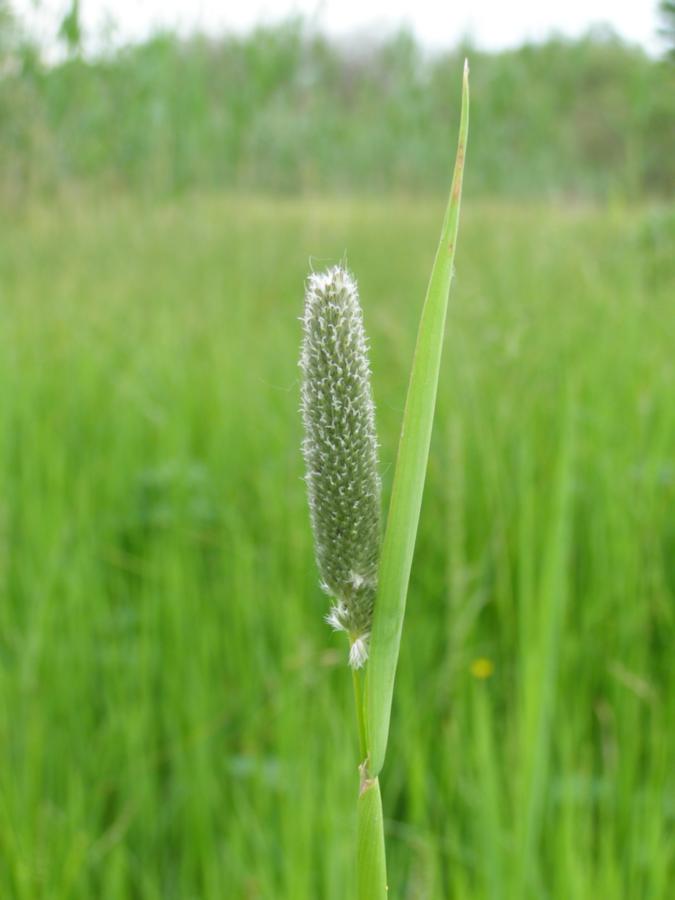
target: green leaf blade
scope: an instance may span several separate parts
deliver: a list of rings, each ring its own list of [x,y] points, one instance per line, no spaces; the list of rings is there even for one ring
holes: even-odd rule
[[[362,780],[357,807],[357,900],[385,900],[387,893],[386,861],[381,797],[378,778],[368,780],[362,770]]]
[[[465,62],[458,146],[450,196],[420,322],[403,419],[389,511],[380,564],[378,593],[375,605],[367,679],[366,712],[369,776],[376,777],[381,769],[385,759],[396,670],[410,573],[425,480],[436,398],[449,291],[452,278],[459,217],[469,118],[468,66]]]

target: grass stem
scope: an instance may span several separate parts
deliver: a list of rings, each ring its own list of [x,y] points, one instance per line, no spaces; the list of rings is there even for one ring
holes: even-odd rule
[[[353,668],[352,675],[357,722],[359,745],[359,757],[361,762],[365,761],[367,756],[367,749],[364,712],[364,700],[363,683],[359,669]]]

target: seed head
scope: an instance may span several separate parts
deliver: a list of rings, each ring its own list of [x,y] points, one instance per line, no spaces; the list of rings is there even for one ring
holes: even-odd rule
[[[315,552],[323,588],[335,601],[326,619],[334,629],[347,632],[351,642],[350,663],[356,669],[366,663],[376,585],[380,543],[380,486],[374,408],[365,333],[355,280],[343,267],[336,266],[323,273],[310,275],[307,283],[303,324],[304,331],[300,364],[303,373],[301,403],[305,434],[303,446],[310,513],[315,543]]]

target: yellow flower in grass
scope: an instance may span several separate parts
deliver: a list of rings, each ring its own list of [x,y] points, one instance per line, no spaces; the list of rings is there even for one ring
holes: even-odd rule
[[[485,657],[478,657],[472,661],[470,668],[471,673],[473,677],[479,680],[486,680],[494,673],[494,666],[493,661]]]

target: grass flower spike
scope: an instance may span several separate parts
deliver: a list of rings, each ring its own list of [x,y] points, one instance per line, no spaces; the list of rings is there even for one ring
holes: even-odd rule
[[[359,669],[367,660],[380,550],[380,485],[374,408],[366,339],[356,283],[350,273],[341,266],[336,266],[323,273],[311,274],[307,283],[303,321],[304,332],[300,364],[303,374],[301,404],[305,433],[303,448],[311,519],[315,542],[315,551],[323,588],[335,601],[326,620],[337,630],[346,631],[350,640],[350,665]]]

